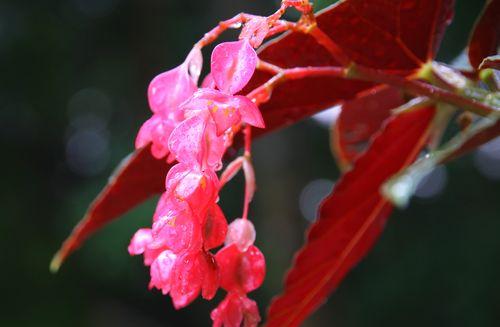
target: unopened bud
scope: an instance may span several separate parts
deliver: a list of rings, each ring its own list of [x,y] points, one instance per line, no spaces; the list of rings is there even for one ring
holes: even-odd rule
[[[255,229],[253,225],[249,220],[245,219],[237,218],[228,226],[228,230],[225,243],[227,247],[232,244],[236,244],[236,245],[241,252],[244,252],[254,243],[256,235]]]

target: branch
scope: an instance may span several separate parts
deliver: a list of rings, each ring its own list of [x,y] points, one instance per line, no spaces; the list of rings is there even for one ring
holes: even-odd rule
[[[248,94],[248,96],[258,104],[268,101],[274,88],[285,81],[310,77],[326,76],[373,82],[395,86],[406,92],[415,96],[425,96],[438,102],[442,102],[454,105],[465,110],[484,117],[491,116],[500,115],[500,108],[489,106],[479,101],[468,98],[422,81],[416,80],[414,75],[409,79],[400,76],[388,74],[382,71],[352,64],[347,68],[331,66],[309,67],[299,67],[287,69],[282,68],[263,61],[259,61],[258,69],[276,74],[265,83]]]

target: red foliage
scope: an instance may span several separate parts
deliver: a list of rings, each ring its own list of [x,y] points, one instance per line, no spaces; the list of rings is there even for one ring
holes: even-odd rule
[[[478,68],[484,58],[497,53],[497,49],[500,42],[500,26],[499,22],[500,16],[500,0],[488,0],[482,13],[476,23],[469,42],[468,54],[470,63],[474,68]]]
[[[322,203],[317,221],[309,231],[306,244],[298,254],[286,280],[284,293],[274,300],[269,310],[268,326],[297,326],[326,299],[351,269],[365,256],[379,236],[393,207],[380,193],[380,188],[386,180],[412,163],[428,141],[435,112],[435,107],[420,108],[394,116],[389,111],[405,102],[401,90],[390,86],[332,76],[309,76],[301,79],[286,80],[276,85],[270,100],[260,106],[266,126],[266,130],[256,130],[255,137],[297,122],[317,112],[337,104],[342,104],[342,110],[334,129],[334,148],[343,167],[353,166],[352,170],[345,174],[332,192]],[[317,15],[317,27],[307,33],[295,32],[289,33],[263,46],[258,56],[261,60],[282,68],[321,66],[337,67],[345,65],[347,61],[370,71],[406,81],[413,79],[425,63],[433,60],[445,30],[453,15],[454,0],[351,0],[338,2]],[[135,152],[122,163],[107,185],[92,204],[83,219],[75,228],[53,260],[50,268],[57,270],[66,257],[79,247],[86,238],[103,226],[151,196],[164,190],[164,178],[171,166],[164,161],[153,158],[148,146]],[[495,51],[498,44],[500,0],[488,1],[484,15],[477,24],[469,46],[469,59],[476,68],[483,58]],[[459,155],[500,134],[500,122],[469,139],[453,156]],[[271,76],[269,72],[257,71],[244,91],[252,90],[266,82]],[[230,297],[214,315],[221,321],[226,318],[226,306],[244,299]],[[222,241],[222,234],[211,240],[207,231],[207,247],[218,246]],[[249,312],[256,312],[256,305],[247,303]],[[209,227],[215,226],[221,222],[209,220]],[[219,217],[216,211],[211,218]],[[238,311],[238,320],[243,313]]]
[[[150,147],[148,146],[133,153],[123,160],[110,178],[107,184],[90,206],[84,217],[73,230],[53,259],[51,263],[51,270],[57,271],[66,258],[79,247],[88,237],[113,219],[123,214],[152,196],[161,192],[164,188],[164,175],[170,166],[163,160],[157,160],[151,154]]]
[[[340,47],[350,59],[359,64],[393,73],[409,75],[418,70],[422,64],[434,58],[446,27],[452,21],[454,0],[402,0],[394,1],[380,0],[374,1],[352,0],[340,2],[324,10],[317,15],[318,26]],[[264,133],[292,124],[317,112],[330,107],[342,101],[351,99],[359,92],[373,86],[372,83],[350,80],[334,77],[311,77],[298,80],[288,81],[275,88],[271,100],[261,106],[267,129],[256,133]],[[261,59],[285,68],[301,66],[339,66],[338,62],[333,59],[331,54],[310,35],[299,33],[289,33],[277,41],[266,44],[258,55]],[[253,88],[269,78],[268,74],[258,71],[248,87]]]
[[[336,157],[338,165],[344,170],[350,167],[353,161],[366,149],[369,144],[370,139],[380,128],[382,124],[391,114],[391,110],[403,104],[404,101],[402,92],[397,88],[386,86],[379,86],[358,94],[355,99],[346,102],[342,105],[341,112],[332,129],[332,149]]]
[[[355,162],[353,170],[345,174],[333,191],[323,202],[320,209],[318,221],[313,225],[308,234],[307,243],[296,256],[293,267],[286,278],[284,293],[273,301],[269,310],[267,327],[278,327],[298,326],[311,312],[317,308],[338,285],[351,268],[361,260],[377,239],[384,226],[392,207],[380,193],[380,187],[390,177],[413,162],[427,141],[432,120],[435,112],[434,108],[425,108],[393,116],[382,131],[375,137],[372,146]]]

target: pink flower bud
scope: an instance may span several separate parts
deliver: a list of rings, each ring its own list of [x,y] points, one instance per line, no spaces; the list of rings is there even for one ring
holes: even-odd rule
[[[152,233],[151,229],[147,228],[143,228],[138,230],[137,231],[132,238],[130,243],[128,247],[128,251],[130,255],[138,255],[143,254],[147,247],[152,241],[153,240]]]
[[[213,327],[238,327],[242,326],[247,327],[256,327],[261,319],[258,310],[257,304],[244,295],[236,293],[229,293],[226,297],[211,314],[211,318],[213,321]]]
[[[149,286],[151,288],[156,288],[162,291],[164,295],[170,291],[171,285],[171,272],[174,264],[177,257],[174,253],[168,250],[164,250],[166,251],[161,252],[151,266],[150,272],[151,280]]]
[[[254,243],[256,235],[255,229],[251,221],[246,219],[237,218],[228,226],[228,230],[225,242],[226,246],[233,244],[235,244],[241,252],[244,252]]]
[[[158,75],[151,82],[148,89],[148,99],[151,110],[155,113],[162,113],[166,114],[175,112],[181,103],[188,99],[196,90],[197,86],[188,72],[188,65],[183,64],[173,69]]]

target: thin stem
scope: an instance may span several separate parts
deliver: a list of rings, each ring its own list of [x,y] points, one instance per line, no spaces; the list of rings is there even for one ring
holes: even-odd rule
[[[245,151],[244,155],[247,157],[251,157],[251,141],[252,143],[251,134],[251,127],[250,125],[246,125],[244,131],[245,142],[245,146],[244,151]]]
[[[499,110],[498,108],[493,108],[476,100],[467,98],[424,82],[395,75],[386,74],[378,70],[361,66],[351,65],[348,71],[347,78],[356,79],[367,81],[376,82],[395,86],[410,94],[418,96],[426,96],[436,101],[448,103],[481,116],[488,116],[492,114],[498,114]]]
[[[222,33],[228,29],[233,28],[239,28],[241,24],[246,22],[256,16],[244,13],[241,13],[227,20],[219,22],[219,24],[211,30],[204,35],[195,45],[195,47],[199,47],[201,48],[211,43],[217,39]]]
[[[251,167],[251,126],[246,124],[244,131],[245,143],[244,156],[243,167],[245,175],[244,207],[242,215],[242,219],[247,219],[248,215],[249,207],[255,188],[255,177],[253,171],[253,167]]]
[[[500,115],[500,108],[495,107],[491,107],[477,100],[471,99],[416,79],[410,79],[400,76],[387,74],[382,71],[352,64],[347,68],[331,66],[311,67],[300,67],[284,69],[262,61],[259,64],[259,69],[269,72],[275,73],[275,75],[265,83],[252,91],[248,95],[255,103],[260,104],[269,100],[272,92],[275,87],[287,80],[292,80],[310,77],[326,76],[373,82],[395,86],[410,94],[417,96],[425,96],[433,100],[451,104],[463,109],[481,116]]]
[[[240,13],[231,18],[223,21],[222,21],[215,27],[204,35],[194,46],[201,48],[215,41],[222,33],[228,29],[237,29],[250,20],[259,16],[244,13]],[[279,9],[274,13],[267,17],[267,19],[270,29],[266,37],[267,38],[286,31],[291,30],[297,31],[301,30],[297,23],[279,19],[283,16],[288,6],[282,3]]]

